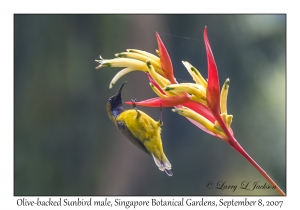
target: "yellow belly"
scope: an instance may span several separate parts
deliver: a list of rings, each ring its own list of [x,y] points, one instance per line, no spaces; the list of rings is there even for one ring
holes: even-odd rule
[[[138,114],[136,110],[132,109],[133,110],[127,110],[121,113],[116,119],[116,121],[120,121],[124,123],[134,136],[145,146],[148,151],[160,160],[164,160],[164,154],[162,145],[161,134],[160,136],[161,129],[159,123],[154,120],[149,116],[145,113],[139,110],[140,115],[138,117]]]

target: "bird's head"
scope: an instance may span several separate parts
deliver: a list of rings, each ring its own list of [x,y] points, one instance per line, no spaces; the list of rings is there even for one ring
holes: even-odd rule
[[[126,81],[121,85],[121,86],[116,94],[112,96],[108,99],[107,106],[106,105],[108,113],[110,115],[110,119],[112,117],[116,118],[120,113],[124,111],[122,104],[122,94],[121,96],[123,86],[125,85]]]

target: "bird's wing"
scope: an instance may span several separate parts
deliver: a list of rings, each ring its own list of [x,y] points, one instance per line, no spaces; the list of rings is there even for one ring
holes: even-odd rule
[[[134,136],[124,123],[120,121],[115,121],[118,123],[116,123],[119,129],[122,133],[124,135],[135,145],[140,149],[149,154],[150,154],[144,145]]]

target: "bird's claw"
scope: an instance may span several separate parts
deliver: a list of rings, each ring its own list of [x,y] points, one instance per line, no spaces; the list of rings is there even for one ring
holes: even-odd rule
[[[136,105],[136,101],[138,100],[134,99],[131,99],[133,107],[134,107],[137,112],[137,118],[141,115],[139,111],[137,110]]]

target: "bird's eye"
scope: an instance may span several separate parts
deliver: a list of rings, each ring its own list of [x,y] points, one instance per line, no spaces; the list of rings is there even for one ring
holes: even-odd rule
[[[113,101],[111,100],[113,99],[109,98],[109,102]]]

